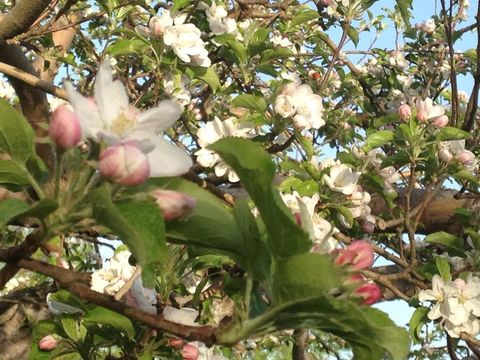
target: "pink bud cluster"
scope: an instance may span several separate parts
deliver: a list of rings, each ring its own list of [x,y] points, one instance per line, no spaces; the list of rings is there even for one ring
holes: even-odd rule
[[[374,260],[374,255],[373,248],[367,242],[358,240],[353,242],[344,249],[339,250],[334,263],[339,266],[349,266],[352,270],[357,271],[371,267]],[[362,298],[364,305],[370,305],[378,301],[381,297],[381,290],[375,283],[363,283],[354,290],[354,295]],[[347,281],[346,283],[351,283],[364,282],[365,278],[359,273],[353,273]]]

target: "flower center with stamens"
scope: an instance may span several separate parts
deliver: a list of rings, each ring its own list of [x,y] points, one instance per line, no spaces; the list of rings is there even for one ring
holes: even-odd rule
[[[137,117],[137,112],[135,108],[131,107],[125,111],[117,118],[112,122],[110,130],[116,134],[120,136],[124,136],[132,129],[133,129],[138,122]]]

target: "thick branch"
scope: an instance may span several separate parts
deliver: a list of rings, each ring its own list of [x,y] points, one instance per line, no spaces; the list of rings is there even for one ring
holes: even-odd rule
[[[50,4],[51,0],[20,0],[7,15],[4,17],[0,23],[0,39],[9,39],[22,33],[28,30],[34,22]]]

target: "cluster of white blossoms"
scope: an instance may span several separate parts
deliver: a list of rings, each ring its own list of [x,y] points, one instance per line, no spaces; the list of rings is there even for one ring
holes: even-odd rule
[[[309,236],[313,243],[311,251],[319,253],[330,253],[335,249],[338,243],[336,239],[332,236],[339,231],[327,221],[315,213],[315,207],[320,199],[318,194],[316,194],[311,197],[306,196],[302,197],[295,191],[291,194],[280,194],[284,202],[293,213],[297,221]]]
[[[451,141],[445,141],[439,143],[439,148],[438,155],[440,160],[444,162],[449,163],[454,160],[469,170],[474,170],[477,163],[476,155],[470,151],[465,149],[465,140],[455,140]]]
[[[187,88],[190,82],[187,76],[183,74],[176,74],[168,73],[164,75],[163,83],[165,91],[170,97],[174,101],[183,106],[187,106],[191,100],[191,96],[190,92]]]
[[[231,18],[228,18],[228,13],[224,5],[219,5],[213,0],[210,7],[204,3],[199,4],[199,8],[204,9],[211,32],[215,35],[231,34],[238,40],[243,40],[243,36],[239,33],[235,19]]]
[[[201,147],[195,154],[200,165],[207,168],[215,167],[215,174],[220,177],[226,175],[227,175],[230,182],[237,182],[240,180],[238,176],[220,157],[217,153],[206,148],[210,145],[224,137],[235,137],[248,138],[254,135],[252,132],[253,128],[249,124],[243,123],[239,123],[237,119],[233,117],[228,118],[223,121],[216,116],[213,121],[208,122],[204,127],[199,129],[197,133],[198,138],[198,142]]]
[[[98,292],[110,295],[115,295],[119,290],[123,288],[135,273],[135,266],[130,265],[128,261],[131,255],[128,250],[123,250],[116,253],[110,260],[106,261],[102,269],[93,272],[91,280],[91,289]],[[155,305],[157,303],[155,290],[143,287],[141,276],[137,276],[134,280],[132,285],[128,292],[124,295],[123,299],[130,305],[138,308],[150,313],[156,314],[157,311]]]
[[[389,59],[390,65],[402,71],[406,70],[408,67],[408,63],[406,59],[405,60],[405,55],[403,51],[397,50],[396,51],[392,51],[389,55]]]
[[[3,81],[3,79],[0,79],[1,80],[0,83],[0,98],[2,98],[8,101],[13,101],[16,95],[14,88],[6,81]]]
[[[140,32],[149,35],[157,37],[163,36],[163,41],[165,45],[169,46],[182,61],[188,64],[204,67],[209,67],[211,62],[208,56],[208,52],[205,48],[205,44],[201,37],[202,33],[193,23],[185,23],[187,14],[177,14],[173,16],[168,10],[164,10],[160,15],[154,16],[150,19],[148,29],[142,26],[137,26],[136,29]]]
[[[432,281],[432,289],[422,290],[419,294],[419,301],[430,301],[433,305],[427,316],[432,320],[441,319],[440,323],[452,338],[459,338],[462,332],[474,336],[480,332],[480,322],[478,318],[480,315],[480,278],[470,275],[464,280],[459,278],[452,281],[445,281],[438,275],[434,275]]]
[[[310,86],[306,84],[302,84],[298,82],[292,82],[283,87],[276,99],[274,108],[275,112],[284,118],[288,118],[293,117],[294,124],[299,130],[320,129],[325,123],[323,116],[323,101],[321,96],[317,94],[314,94]]]
[[[436,27],[434,19],[429,19],[415,26],[418,30],[419,30],[427,34],[431,34],[435,32]]]

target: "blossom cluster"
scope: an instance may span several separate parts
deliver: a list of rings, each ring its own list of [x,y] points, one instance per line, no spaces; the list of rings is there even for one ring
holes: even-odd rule
[[[325,122],[323,118],[323,101],[321,96],[313,93],[313,91],[308,84],[302,84],[298,82],[292,82],[283,87],[276,99],[274,107],[276,113],[285,118],[293,118],[294,125],[301,130],[318,129],[324,126]]]
[[[470,273],[465,280],[458,278],[452,281],[446,281],[438,275],[434,275],[432,279],[432,289],[419,291],[419,301],[427,301],[431,302],[433,306],[427,315],[430,320],[440,320],[440,323],[445,329],[451,337],[459,338],[462,332],[474,336],[480,332],[480,322],[478,318],[480,315],[480,278],[475,276]]]

